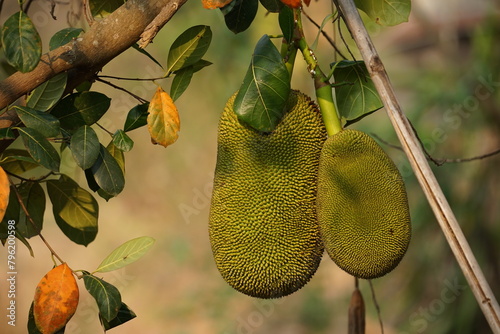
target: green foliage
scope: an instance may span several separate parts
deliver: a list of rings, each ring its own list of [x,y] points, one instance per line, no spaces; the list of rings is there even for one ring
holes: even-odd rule
[[[184,32],[175,40],[170,49],[167,59],[167,72],[174,72],[194,64],[201,60],[210,45],[212,37],[212,33],[209,26],[199,25],[189,28]]]
[[[91,0],[89,1],[90,5],[90,9],[93,16],[100,16],[102,17],[107,15],[115,10],[125,3],[126,0]]]
[[[2,43],[6,58],[9,64],[21,72],[29,72],[35,68],[39,62],[42,50],[42,44],[41,39],[37,31],[30,18],[23,12],[19,11],[6,20],[2,29]]]
[[[126,242],[117,248],[104,259],[95,271],[96,272],[102,272],[100,273],[116,270],[136,261],[147,253],[156,241],[153,238],[144,236],[133,239]]]
[[[98,214],[99,210],[97,202],[91,194],[81,187],[74,181],[66,175],[62,175],[58,180],[47,180],[47,191],[52,204],[54,217],[59,227],[68,238],[74,242],[86,246],[95,239],[98,231]]]
[[[57,75],[43,83],[30,93],[28,97],[26,106],[33,109],[40,111],[46,111],[53,107],[61,98],[65,89],[67,80],[67,74],[68,73],[64,72]]]
[[[383,105],[371,79],[365,66],[363,61],[352,61],[342,60],[342,61],[332,64],[334,77],[336,81],[336,85],[337,105],[342,118],[351,123],[359,120],[365,116],[370,114],[383,107]]]
[[[105,330],[108,330],[118,326],[136,317],[136,315],[126,304],[122,302],[118,311],[116,317],[108,321],[105,319],[101,318],[101,321]]]
[[[35,162],[48,169],[54,172],[58,172],[60,163],[60,157],[58,153],[55,149],[45,137],[41,133],[36,130],[32,128],[16,128],[23,140],[25,146],[27,150]]]
[[[26,127],[33,129],[39,132],[42,136],[47,137],[53,137],[57,136],[60,132],[60,125],[59,120],[52,115],[44,112],[33,109],[29,107],[15,106],[15,109],[19,117]]]
[[[295,27],[293,11],[288,6],[284,6],[280,12],[278,18],[280,28],[286,41],[291,42],[293,39],[294,29]]]
[[[75,132],[71,137],[69,147],[75,160],[79,167],[85,170],[93,166],[97,159],[99,155],[100,145],[99,140],[96,133],[91,127],[87,125],[83,125],[82,127],[78,128]]]
[[[290,78],[289,73],[278,50],[270,40],[268,35],[264,35],[259,41],[256,46],[249,67],[234,103],[234,110],[240,120],[248,124],[255,129],[262,132],[271,132],[281,119],[285,111],[284,108],[290,92]]]
[[[19,218],[14,220],[16,220],[16,230],[26,238],[30,238],[39,234],[43,227],[43,219],[46,201],[44,191],[38,182],[24,182],[16,189],[23,202],[24,208],[16,201],[17,205],[13,205],[13,209],[18,209],[18,215],[12,215]],[[29,218],[26,212],[26,210],[29,214]]]
[[[59,31],[55,33],[52,37],[49,42],[49,46],[50,50],[53,50],[59,47],[68,43],[74,39],[76,39],[83,31],[83,29],[70,27],[71,28],[66,28]]]
[[[363,11],[378,24],[385,26],[393,26],[408,21],[411,8],[411,0],[378,0],[374,1],[358,0],[354,0],[357,7]]]
[[[116,160],[108,151],[104,146],[100,145],[98,157],[96,161],[90,169],[96,183],[103,191],[112,196],[116,196],[123,190],[125,182],[124,174],[120,166]]]
[[[131,131],[138,128],[147,125],[147,117],[148,113],[149,103],[145,103],[136,106],[130,110],[127,116],[124,126],[124,131],[126,132]]]
[[[244,31],[249,28],[254,19],[256,15],[258,10],[259,0],[234,0],[221,10],[224,15],[226,25],[232,32],[236,34]]]
[[[85,271],[83,277],[85,287],[92,296],[96,301],[99,309],[99,314],[102,318],[108,322],[112,320],[117,316],[119,311],[122,304],[121,297],[120,293],[116,287],[109,283]]]
[[[133,148],[134,144],[133,140],[126,134],[124,130],[118,130],[114,133],[113,138],[113,143],[115,147],[124,152],[128,152],[129,151]]]
[[[102,93],[87,91],[71,94],[62,99],[51,111],[51,114],[58,118],[62,128],[70,133],[74,133],[79,127],[86,125],[93,125],[106,113],[109,108],[111,100]]]
[[[275,12],[275,13],[279,12],[286,6],[279,0],[259,0],[260,2],[263,6],[266,9],[270,12]]]

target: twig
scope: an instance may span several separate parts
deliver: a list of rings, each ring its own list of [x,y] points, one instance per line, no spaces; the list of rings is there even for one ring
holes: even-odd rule
[[[120,77],[108,75],[98,75],[97,78],[104,78],[120,80],[137,81],[154,81],[164,79],[168,77],[166,76],[159,77],[153,78],[136,78],[124,77]]]
[[[133,93],[122,87],[116,85],[106,80],[102,79],[102,77],[99,77],[95,80],[104,83],[116,89],[123,91],[127,93],[142,103],[148,102],[148,101],[137,95]]]
[[[27,218],[32,225],[35,230],[39,234],[37,234],[49,250],[53,256],[55,256],[61,263],[65,263],[64,262],[50,245],[43,236],[33,220],[25,205],[19,192],[17,188],[14,184],[9,178],[10,183],[16,195],[18,201]]]
[[[89,1],[90,0],[83,0],[83,9],[84,15],[89,26],[92,26],[95,20],[91,12]]]
[[[472,157],[468,158],[442,158],[440,159],[432,157],[425,149],[425,147],[422,147],[426,156],[428,161],[432,161],[436,166],[441,166],[447,163],[458,163],[469,162],[477,160],[481,160],[487,158],[500,154],[500,149],[497,149],[491,152],[477,156]],[[385,145],[392,148],[403,151],[403,148],[400,146],[392,144],[386,141],[376,134],[370,132],[370,135]]]
[[[29,182],[39,182],[44,180],[50,176],[53,175],[55,175],[54,172],[49,172],[49,173],[38,178],[29,179],[22,177],[7,170],[5,170],[6,174],[7,174],[18,179],[22,181]]]
[[[384,334],[384,328],[382,319],[380,306],[377,301],[374,286],[373,288],[372,280],[368,280],[370,287],[370,288],[372,295],[372,299],[377,312],[378,317],[381,330],[381,334]]]
[[[109,135],[112,137],[113,137],[113,133],[112,132],[108,130],[103,126],[97,122],[95,124]]]
[[[500,334],[500,307],[458,223],[455,216],[446,199],[430,167],[408,120],[402,111],[389,78],[382,62],[359,15],[353,0],[334,0],[337,4],[358,47],[376,88],[385,106],[389,117],[420,184],[448,242],[474,294],[476,299],[494,334]]]
[[[57,20],[57,19],[54,12],[55,12],[56,2],[55,0],[50,0],[51,8],[50,13],[51,17],[55,20]]]
[[[310,17],[302,8],[302,12],[306,17],[321,33],[324,37],[335,50],[343,59],[347,59],[336,45],[334,41],[321,27],[317,22],[316,23],[312,17]]]
[[[33,1],[34,0],[28,0],[28,1],[25,6],[23,10],[26,14],[27,13]]]

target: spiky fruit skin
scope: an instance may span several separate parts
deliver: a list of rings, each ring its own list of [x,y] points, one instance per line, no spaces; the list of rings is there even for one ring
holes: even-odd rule
[[[348,129],[331,136],[326,141],[321,153],[318,181],[317,211],[320,228],[326,251],[337,265],[345,271],[358,278],[371,279],[385,275],[397,266],[407,250],[411,237],[410,215],[405,187],[401,176],[395,164],[372,138],[363,132]]]
[[[233,110],[234,94],[228,101],[220,120],[218,134],[218,151],[209,221],[209,234],[214,257],[217,267],[225,281],[235,289],[250,296],[262,298],[276,298],[290,294],[305,285],[314,274],[320,262],[323,250],[315,208],[317,177],[321,148],[327,136],[319,111],[307,96],[297,91],[292,91],[286,107],[287,111],[273,132],[264,135],[239,122]]]

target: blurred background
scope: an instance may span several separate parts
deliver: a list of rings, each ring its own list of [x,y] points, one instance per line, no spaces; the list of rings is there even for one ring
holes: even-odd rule
[[[126,187],[122,194],[108,202],[100,199],[100,230],[96,239],[86,248],[70,242],[55,225],[48,205],[43,235],[72,268],[93,271],[106,255],[125,241],[144,235],[155,237],[157,243],[141,260],[115,272],[105,273],[100,276],[119,288],[124,302],[137,314],[137,318],[111,331],[115,333],[188,334],[347,333],[347,310],[355,282],[325,255],[317,272],[308,285],[290,296],[276,300],[257,300],[234,291],[222,280],[213,262],[207,229],[212,181],[216,158],[216,139],[218,118],[228,97],[238,88],[246,72],[254,46],[263,33],[280,34],[276,13],[267,15],[261,6],[252,27],[237,36],[226,29],[222,13],[203,9],[199,0],[187,2],[146,49],[164,65],[171,44],[181,32],[193,25],[210,24],[213,34],[212,45],[204,58],[214,64],[195,74],[191,86],[176,103],[181,116],[181,132],[177,143],[165,149],[151,144],[146,127],[129,132],[135,143],[134,149],[126,155]],[[500,4],[494,1],[432,0],[413,0],[410,21],[395,27],[382,28],[368,21],[367,26],[394,85],[399,100],[429,153],[436,158],[469,158],[500,149]],[[387,153],[394,159],[406,182],[412,215],[413,235],[409,250],[400,265],[388,275],[372,281],[386,334],[429,333],[492,333],[489,328],[452,254],[403,153],[392,146],[399,143],[383,109],[352,126],[376,136]],[[500,298],[500,205],[500,159],[498,155],[485,159],[460,163],[450,163],[433,169],[496,296]],[[17,327],[7,326],[5,317],[0,318],[0,333],[26,333],[27,314],[37,283],[52,266],[51,255],[38,238],[29,240],[35,252],[34,259],[20,242],[17,253]],[[77,1],[57,2],[54,21],[50,16],[50,1],[34,1],[28,13],[41,33],[46,52],[50,36],[71,22],[81,24],[83,19]],[[162,76],[162,69],[134,50],[129,50],[104,67],[102,74],[142,78]],[[101,333],[95,302],[80,281],[81,299],[77,312],[67,327],[66,334]],[[124,93],[96,82],[92,89],[103,92],[113,99],[111,110],[100,123],[113,132],[122,127],[127,113],[137,102]],[[360,281],[367,311],[367,333],[382,333],[368,281]],[[298,57],[291,86],[313,96],[313,85],[302,59]],[[152,97],[156,88],[155,82],[116,82],[146,100]],[[313,1],[306,11],[319,23],[332,11],[328,1]],[[322,68],[334,61],[332,48],[320,38],[317,55]],[[85,179],[68,156],[63,167],[64,172],[85,184]],[[0,15],[1,24],[18,9],[17,0],[6,0]],[[6,309],[5,269],[0,272],[0,306],[2,315]],[[312,25],[307,24],[308,39],[312,41],[318,32]],[[4,268],[6,252],[0,247],[0,268]],[[343,33],[355,55],[359,57],[348,33]],[[156,82],[168,91],[169,79]],[[0,80],[8,75],[2,66]],[[324,28],[331,34],[332,26]]]

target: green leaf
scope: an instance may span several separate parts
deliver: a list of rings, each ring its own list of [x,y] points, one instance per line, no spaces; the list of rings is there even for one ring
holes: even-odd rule
[[[109,322],[104,319],[100,318],[103,323],[104,328],[106,331],[113,328],[123,324],[124,323],[136,317],[136,315],[126,304],[122,302],[119,310],[116,317],[110,321]]]
[[[100,145],[98,137],[94,130],[90,126],[84,125],[77,130],[71,137],[70,146],[69,146],[72,153],[73,157],[79,166],[84,170],[90,168],[97,160],[99,155]]]
[[[279,0],[260,0],[260,3],[270,12],[278,13],[284,7],[285,7],[283,3]]]
[[[40,165],[33,160],[27,151],[19,149],[8,149],[2,154],[2,158],[0,164],[4,170],[14,174],[19,175],[40,166]]]
[[[104,146],[100,145],[100,149],[98,159],[91,168],[91,170],[96,182],[102,190],[103,189],[106,193],[115,196],[117,195],[123,190],[125,181],[123,172],[115,158],[112,156]]]
[[[128,241],[123,244],[110,253],[101,263],[98,267],[95,272],[107,272],[115,270],[123,267],[138,260],[140,258],[152,247],[156,240],[147,236],[143,236]]]
[[[6,20],[2,29],[2,46],[8,63],[21,72],[30,72],[36,67],[40,59],[42,51],[42,44],[41,39],[36,29],[31,20],[24,12],[21,11],[14,14]]]
[[[95,179],[91,169],[89,168],[84,171],[88,186],[91,190],[95,192],[99,190],[100,188]]]
[[[26,127],[34,129],[45,137],[56,137],[60,132],[60,125],[59,120],[52,115],[47,113],[36,110],[29,107],[15,106],[16,111],[19,117]]]
[[[372,0],[368,1],[364,0],[355,0],[356,7],[363,11],[378,24],[385,26],[393,26],[407,21],[411,10],[411,0]]]
[[[88,292],[93,296],[97,303],[99,309],[99,313],[106,321],[110,321],[117,316],[122,304],[121,300],[121,296],[119,291],[116,287],[109,283],[87,272],[84,272],[83,278],[85,286]]]
[[[194,70],[193,66],[188,66],[176,72],[171,84],[170,95],[173,101],[177,100],[182,94],[186,90],[190,83],[193,75],[194,74]]]
[[[44,167],[52,171],[57,172],[59,171],[60,161],[60,156],[56,150],[49,142],[44,136],[34,129],[30,128],[16,128],[19,132],[23,140],[25,146],[34,161],[38,163]]]
[[[32,223],[27,217],[25,212],[21,206],[19,206],[19,220],[16,225],[16,230],[26,238],[30,238],[39,234],[43,227],[43,220],[46,202],[44,191],[38,182],[30,182],[23,182],[18,188],[18,191],[27,210],[33,221],[35,226]]]
[[[147,117],[148,113],[149,103],[145,103],[136,106],[131,109],[128,114],[124,126],[124,131],[127,132],[138,128],[147,125]]]
[[[85,91],[84,92],[71,94],[63,99],[52,109],[51,114],[58,118],[60,121],[61,127],[71,133],[75,131],[83,125],[91,125],[97,122],[106,112],[109,108],[111,99],[102,93]]]
[[[95,239],[98,231],[98,218],[99,210],[98,203],[91,194],[66,175],[62,175],[58,180],[47,180],[47,191],[53,207],[53,212],[56,222],[65,235],[71,240],[76,243],[86,246]]]
[[[150,59],[161,68],[163,69],[163,66],[148,52],[144,49],[139,47],[137,43],[133,44],[135,45],[132,45],[133,48],[142,54],[146,56]]]
[[[9,201],[4,216],[0,225],[2,228],[2,236],[0,236],[1,239],[6,238],[8,229],[7,230],[8,221],[13,219],[16,223],[16,226],[19,222],[20,212],[20,207],[16,193],[16,186],[10,185]],[[16,236],[20,235],[20,231],[16,229]],[[3,234],[5,231],[5,235]]]
[[[335,66],[334,72],[335,81],[340,84],[336,88],[337,104],[341,117],[348,121],[356,119],[373,112],[383,107],[383,105],[365,66],[363,61],[350,61],[344,60],[332,65]]]
[[[264,35],[257,44],[253,54],[249,68],[237,95],[234,104],[234,110],[240,120],[246,123],[255,129],[262,132],[271,132],[280,121],[285,111],[284,107],[290,92],[290,76],[278,50],[276,48],[267,35]]]
[[[103,17],[106,16],[111,13],[125,3],[125,0],[90,0],[90,6],[91,12],[93,16],[99,16]]]
[[[51,38],[49,42],[49,50],[53,50],[72,41],[72,40],[77,38],[83,31],[84,30],[80,28],[76,28],[70,27],[69,28],[65,28],[55,33]]]
[[[281,10],[278,17],[280,27],[282,31],[284,37],[287,42],[290,43],[293,39],[294,29],[295,25],[293,12],[291,8],[287,6],[284,6]]]
[[[13,131],[11,127],[6,127],[8,128],[1,128],[0,131],[0,140],[11,140],[16,139],[16,136]]]
[[[123,131],[125,130],[118,130],[114,133],[113,138],[113,144],[120,150],[124,152],[126,152],[130,151],[133,147],[134,143],[132,139]]]
[[[212,65],[213,63],[209,61],[203,59],[199,60],[199,61],[192,65],[193,69],[193,73],[195,73],[208,66]]]
[[[224,15],[226,25],[232,32],[236,34],[244,31],[250,26],[254,19],[257,13],[259,1],[257,0],[235,0],[226,7],[231,6],[229,11],[221,9]]]
[[[106,149],[114,159],[115,159],[123,173],[125,176],[125,163],[124,152],[118,148],[117,147],[112,140],[107,146]]]
[[[174,72],[183,68],[194,64],[202,58],[208,49],[212,38],[212,33],[209,26],[202,25],[198,25],[190,28],[185,31],[175,40],[170,49],[167,59],[167,72]]]
[[[53,107],[59,100],[62,96],[64,92],[66,86],[67,78],[67,72],[63,72],[46,81],[32,91],[27,100],[26,106],[39,111],[46,111]]]

